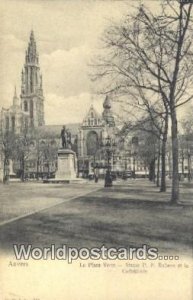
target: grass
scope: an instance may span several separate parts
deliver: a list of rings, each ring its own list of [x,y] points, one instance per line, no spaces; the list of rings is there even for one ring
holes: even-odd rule
[[[192,185],[188,188],[182,187],[182,194],[181,196],[182,204],[174,206],[169,203],[170,192],[160,193],[149,181],[139,180],[116,184],[111,188],[102,188],[97,191],[75,199],[17,221],[6,225],[0,228],[0,240],[6,252],[11,247],[12,243],[31,243],[35,246],[49,246],[54,243],[58,246],[65,243],[69,246],[84,247],[97,247],[102,245],[118,247],[139,246],[145,244],[158,247],[161,252],[181,253],[191,256],[193,240],[193,210]],[[49,193],[42,190],[41,195],[45,197],[49,194],[53,195],[53,190],[55,190],[55,197],[62,197],[62,193],[68,189],[73,191],[74,187],[67,186],[59,189],[52,187]]]

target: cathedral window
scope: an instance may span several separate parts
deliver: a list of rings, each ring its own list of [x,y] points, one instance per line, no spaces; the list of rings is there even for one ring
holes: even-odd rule
[[[30,116],[32,119],[33,115],[33,100],[31,100],[30,103]]]
[[[5,122],[5,126],[6,130],[9,130],[9,117],[6,117]]]
[[[38,84],[38,76],[37,72],[35,73],[36,79],[36,84]]]
[[[11,121],[12,132],[16,131],[15,130],[15,116],[12,116]]]
[[[96,132],[92,131],[90,131],[87,136],[87,143],[86,141],[87,147],[87,155],[96,155],[97,149],[98,151],[99,145],[98,136]]]
[[[25,118],[24,125],[25,130],[29,129],[28,128],[28,120],[29,119]]]
[[[24,101],[24,111],[27,112],[28,110],[28,105],[27,101]]]
[[[30,78],[30,92],[33,93],[33,70],[31,67]]]

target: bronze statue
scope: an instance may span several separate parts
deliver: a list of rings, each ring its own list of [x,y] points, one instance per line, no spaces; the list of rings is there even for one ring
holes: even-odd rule
[[[66,149],[67,147],[67,131],[65,126],[64,125],[61,131],[62,146],[62,148]]]
[[[71,143],[72,145],[71,140],[71,132],[65,128],[67,127],[65,126],[64,125],[61,131],[62,147],[62,148],[66,149],[70,148],[68,149],[71,149]]]

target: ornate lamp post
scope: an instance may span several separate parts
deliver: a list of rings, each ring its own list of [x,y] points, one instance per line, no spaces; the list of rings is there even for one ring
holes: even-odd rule
[[[132,148],[133,164],[133,176],[134,180],[136,177],[136,173],[135,175],[136,169],[136,160],[138,152],[138,137],[135,137],[135,135],[132,139]]]
[[[190,182],[192,178],[192,174],[191,161],[191,156],[193,152],[193,147],[190,147],[187,152],[187,154],[188,158],[187,156],[188,162],[188,181]]]
[[[191,141],[189,137],[186,138],[187,155],[187,161],[188,175],[187,173],[188,177],[188,181],[190,182],[191,181],[192,173],[191,159],[193,151],[193,143],[192,145]]]
[[[106,187],[110,187],[112,186],[112,182],[111,165],[111,160],[113,153],[115,149],[116,144],[115,143],[110,137],[109,134],[105,140],[104,146],[103,144],[102,146],[104,147],[107,157],[107,168],[105,176],[105,182],[104,186]]]
[[[135,150],[133,153],[133,177],[135,180],[136,174],[135,176],[136,172],[136,159],[137,153]]]

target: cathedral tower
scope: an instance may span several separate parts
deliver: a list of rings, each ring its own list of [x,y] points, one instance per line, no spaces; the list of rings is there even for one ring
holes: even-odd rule
[[[38,53],[36,48],[36,44],[33,31],[31,31],[30,40],[28,44],[28,48],[26,52],[25,61],[24,67],[22,71],[21,96],[21,104],[22,110],[29,114],[29,127],[36,127],[41,126],[45,124],[44,117],[44,99],[42,85],[42,76],[40,73],[39,60]]]

